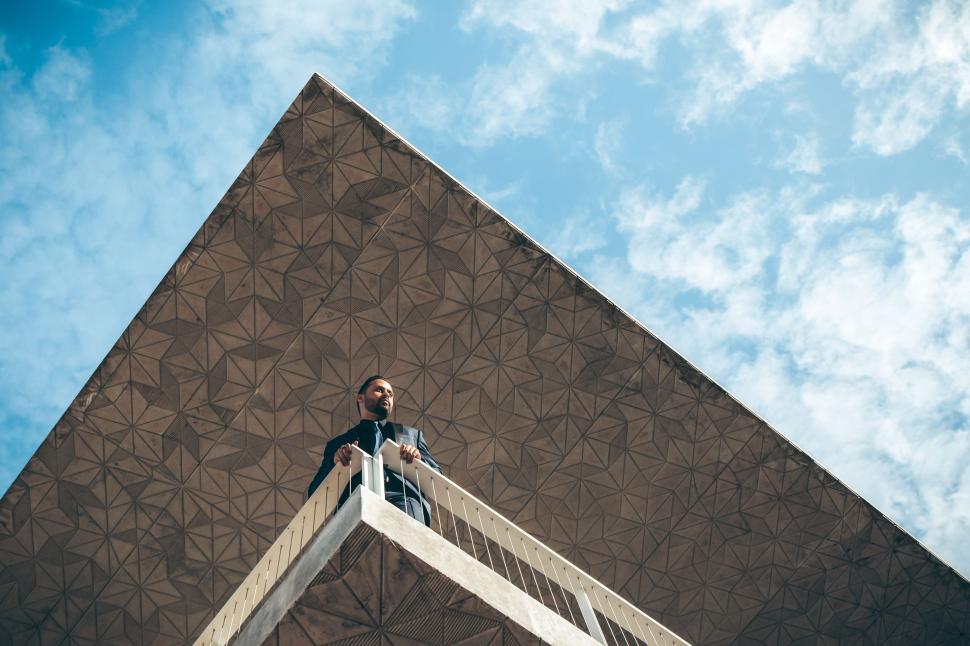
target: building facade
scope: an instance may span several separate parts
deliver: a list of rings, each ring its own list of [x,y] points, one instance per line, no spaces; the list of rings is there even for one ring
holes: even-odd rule
[[[377,372],[391,378],[398,393],[395,419],[422,428],[448,476],[551,548],[693,643],[900,643],[964,644],[970,640],[970,584],[464,187],[321,77],[311,78],[0,502],[0,643],[184,643],[199,634],[302,505],[327,439],[356,423],[353,394],[363,377]]]

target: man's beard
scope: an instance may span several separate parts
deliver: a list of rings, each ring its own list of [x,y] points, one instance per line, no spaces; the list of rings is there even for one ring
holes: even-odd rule
[[[382,419],[384,419],[388,417],[390,411],[388,408],[381,404],[379,400],[366,407],[368,411],[378,416]]]

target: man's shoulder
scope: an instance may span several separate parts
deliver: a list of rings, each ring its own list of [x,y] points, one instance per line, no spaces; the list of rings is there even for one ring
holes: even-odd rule
[[[416,435],[420,433],[419,429],[413,426],[397,422],[389,422],[392,428],[394,428],[396,433],[412,433]]]

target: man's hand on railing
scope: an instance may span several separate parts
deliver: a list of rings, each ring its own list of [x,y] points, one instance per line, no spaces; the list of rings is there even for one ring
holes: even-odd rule
[[[353,444],[344,444],[335,452],[333,460],[334,464],[340,464],[344,466],[349,466],[351,462],[353,447],[358,446],[359,442],[354,440]],[[403,455],[403,446],[402,448],[402,457]]]
[[[417,447],[405,444],[400,444],[400,458],[410,465],[415,460],[421,461],[421,455],[419,450]]]

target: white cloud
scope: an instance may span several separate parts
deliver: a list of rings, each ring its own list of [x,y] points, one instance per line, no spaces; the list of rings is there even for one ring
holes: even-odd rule
[[[500,187],[494,188],[489,187],[487,179],[483,178],[480,181],[473,184],[481,190],[481,194],[488,203],[492,204],[496,204],[520,193],[520,188],[518,184],[514,183]]]
[[[99,36],[106,36],[122,29],[134,21],[138,15],[138,10],[137,6],[120,6],[105,8],[96,8],[100,21],[96,31]]]
[[[78,99],[81,89],[88,83],[92,72],[91,65],[84,52],[73,53],[59,45],[49,49],[46,54],[46,61],[33,76],[31,86],[38,100],[44,102],[72,102]]]
[[[208,74],[230,69],[246,83],[258,82],[263,96],[292,95],[292,88],[300,86],[314,70],[340,83],[348,82],[358,75],[372,74],[374,66],[385,61],[387,46],[405,23],[417,15],[412,5],[401,0],[366,0],[350,3],[333,0],[318,2],[310,0],[282,3],[269,3],[258,0],[212,0],[209,5],[222,17],[217,30],[198,34],[192,49]],[[346,57],[346,51],[354,51],[354,57]],[[272,92],[265,86],[267,82],[273,83]]]
[[[816,175],[822,172],[823,166],[819,153],[819,140],[816,134],[800,135],[796,134],[793,148],[789,154],[779,161],[778,165],[791,171]]]
[[[740,98],[757,87],[773,83],[783,93],[780,83],[810,69],[835,74],[851,94],[856,112],[852,141],[883,156],[899,153],[920,143],[950,109],[962,110],[970,100],[970,7],[940,0],[910,10],[893,0],[861,0],[853,3],[798,0],[789,3],[749,0],[665,2],[649,7],[619,0],[556,3],[543,0],[514,2],[474,2],[460,21],[466,31],[480,30],[497,35],[501,43],[515,43],[505,61],[483,63],[464,90],[452,93],[454,119],[436,124],[438,129],[455,133],[470,132],[464,143],[484,147],[503,137],[532,136],[543,132],[554,117],[574,111],[576,78],[588,78],[605,62],[636,61],[649,82],[656,71],[660,46],[669,41],[689,46],[687,78],[694,84],[686,90],[675,85],[670,91],[682,94],[677,116],[686,128],[729,113]]]
[[[555,221],[552,233],[549,235],[547,247],[567,259],[602,248],[607,242],[604,232],[604,223],[592,217],[588,214],[578,214],[571,217]]]
[[[571,63],[560,56],[556,50],[544,47],[524,47],[515,53],[511,62],[505,65],[482,64],[465,84],[450,85],[436,75],[425,77],[410,74],[404,87],[385,101],[386,111],[395,117],[395,123],[403,123],[444,134],[471,148],[492,146],[496,141],[544,134],[558,111],[550,97],[551,81]]]
[[[402,89],[387,99],[384,103],[382,113],[387,115],[387,122],[394,125],[395,130],[401,128],[400,123],[409,123],[428,130],[435,130],[443,128],[443,124],[452,124],[457,119],[460,100],[457,89],[448,85],[437,74],[422,79],[414,74],[408,74]]]
[[[621,151],[624,131],[628,125],[626,119],[616,119],[602,122],[598,125],[594,137],[594,153],[602,168],[609,174],[618,174],[623,170],[617,158]]]
[[[970,377],[965,368],[970,361],[970,218],[924,194],[900,204],[891,194],[875,200],[844,199],[818,204],[816,191],[783,190],[777,194],[742,194],[726,200],[723,207],[702,211],[695,196],[695,180],[687,178],[670,199],[635,188],[626,192],[613,207],[618,227],[630,234],[627,261],[645,287],[645,305],[634,304],[627,288],[614,293],[677,347],[874,504],[920,536],[963,572],[970,571],[970,553],[964,540],[970,529],[970,476]],[[699,289],[708,296],[702,303],[679,309],[672,304]]]
[[[218,2],[212,11],[200,11],[191,34],[153,45],[153,50],[134,54],[125,71],[130,79],[120,97],[97,95],[96,72],[87,54],[61,45],[50,49],[41,67],[26,76],[0,48],[0,129],[5,133],[0,151],[0,207],[4,228],[0,245],[0,328],[20,331],[0,338],[0,375],[6,443],[0,458],[3,478],[13,478],[144,301],[271,126],[314,71],[328,73],[338,80],[370,76],[384,61],[389,43],[415,13],[408,4],[375,0],[370,2],[298,2],[272,6],[257,2]],[[352,61],[337,53],[352,48],[356,54]]]
[[[669,199],[650,193],[641,186],[622,192],[613,211],[620,229],[630,238],[629,260],[631,265],[638,270],[660,278],[681,280],[692,288],[704,291],[716,291],[743,286],[761,272],[763,264],[774,249],[773,212],[777,208],[766,195],[751,193],[737,196],[730,204],[714,214],[700,210],[705,182],[692,177],[685,177]]]
[[[958,160],[965,165],[969,163],[963,148],[959,140],[954,135],[946,139],[943,144],[944,153]]]
[[[913,147],[926,137],[951,105],[960,110],[970,97],[970,8],[942,0],[908,11],[891,1],[875,0],[845,4],[804,1],[776,8],[770,2],[745,5],[745,11],[721,12],[729,53],[718,52],[707,62],[716,61],[716,74],[701,74],[696,94],[683,115],[686,123],[707,120],[716,110],[734,102],[741,94],[764,83],[785,78],[809,66],[836,73],[855,94],[856,112],[853,141],[882,155],[892,155]],[[701,61],[701,69],[711,69]]]
[[[551,79],[569,67],[569,62],[555,50],[542,47],[525,47],[517,52],[510,64],[501,66],[485,65],[480,67],[471,83],[470,94],[462,109],[460,138],[467,146],[487,146],[499,139],[541,134],[546,130],[555,111],[549,98]]]
[[[468,32],[478,29],[491,30],[504,40],[510,33],[519,38],[502,62],[483,62],[468,80],[450,88],[443,88],[438,78],[416,79],[391,102],[390,109],[419,126],[446,133],[468,147],[487,147],[502,139],[535,136],[545,133],[553,119],[566,113],[577,113],[585,97],[575,84],[567,100],[561,101],[561,86],[580,76],[589,62],[600,53],[621,54],[623,50],[600,35],[601,24],[608,14],[630,4],[625,0],[608,0],[585,2],[573,0],[567,3],[538,0],[534,2],[474,2],[460,19],[461,28]],[[431,121],[424,114],[429,88],[432,108],[446,118]]]
[[[944,110],[949,91],[946,85],[933,78],[928,74],[913,81],[901,91],[895,88],[874,93],[874,97],[860,104],[856,110],[853,140],[855,144],[868,146],[878,154],[886,156],[908,150],[924,139],[938,121]]]
[[[488,1],[476,0],[461,19],[461,27],[467,31],[479,26],[492,29],[503,30],[513,29],[529,34],[539,42],[553,42],[570,49],[582,56],[601,51],[613,51],[613,46],[603,40],[600,33],[603,20],[610,14],[631,5],[630,0],[537,0],[524,2],[515,0]]]

